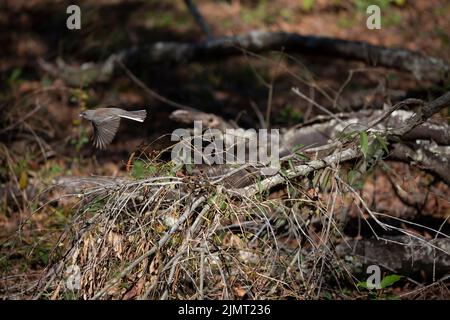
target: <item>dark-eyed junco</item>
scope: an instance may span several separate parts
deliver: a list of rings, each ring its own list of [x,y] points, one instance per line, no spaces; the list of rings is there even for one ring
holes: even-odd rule
[[[105,149],[108,144],[112,141],[118,129],[120,122],[120,118],[125,118],[143,123],[146,117],[146,110],[128,111],[119,108],[109,107],[105,108],[99,108],[92,110],[87,110],[81,113],[80,116],[91,121],[94,129],[93,142],[94,146],[101,149]]]

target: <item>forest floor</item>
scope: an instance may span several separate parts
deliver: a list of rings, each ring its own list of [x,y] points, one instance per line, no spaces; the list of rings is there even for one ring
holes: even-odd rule
[[[160,41],[198,42],[206,39],[181,1],[125,1],[117,0],[87,1],[82,9],[82,30],[69,32],[65,26],[67,1],[9,1],[5,3],[8,9],[0,11],[0,41],[2,48],[0,59],[0,197],[0,295],[6,298],[34,296],[24,290],[25,284],[38,279],[55,258],[55,247],[75,212],[76,199],[70,198],[47,202],[62,195],[55,191],[39,200],[44,191],[60,177],[73,176],[83,177],[104,176],[141,178],[149,172],[144,160],[170,146],[170,133],[181,125],[168,118],[174,109],[148,96],[125,74],[117,74],[110,82],[84,87],[70,87],[63,80],[48,74],[39,67],[38,59],[53,62],[59,57],[69,64],[103,61],[111,54],[125,48]],[[296,86],[308,93],[309,87],[284,71],[288,67],[293,74],[313,74],[318,87],[336,93],[346,81],[351,70],[364,70],[364,64],[336,59],[297,55],[298,63],[289,62],[279,51],[264,55],[270,59],[244,56],[204,63],[196,62],[185,65],[153,65],[133,71],[149,88],[174,101],[235,121],[244,128],[252,127],[259,120],[250,105],[254,104],[264,115],[270,103],[270,126],[287,128],[321,113],[292,94],[291,87]],[[197,0],[197,4],[215,37],[236,35],[253,30],[283,31],[364,41],[373,44],[417,50],[450,62],[450,3],[444,0],[416,1],[380,1],[382,8],[382,30],[367,30],[365,9],[370,1],[281,0],[277,1],[217,1]],[[450,216],[449,187],[418,168],[398,163],[391,163],[397,184],[392,183],[383,170],[375,170],[363,183],[360,192],[377,210],[436,228],[441,227],[443,233],[449,234],[450,226],[446,220]],[[97,151],[90,143],[91,129],[89,123],[80,120],[78,113],[101,104],[112,104],[133,109],[148,107],[148,120],[140,127],[124,120],[112,145],[105,151]],[[362,72],[355,72],[341,94],[350,100],[356,96],[370,99],[368,92],[382,87],[403,92],[416,92],[422,99],[430,99],[448,88],[417,80],[396,71],[383,69],[383,75],[369,68]],[[448,282],[403,298],[449,298]],[[378,298],[349,286],[338,293],[323,293],[319,298]],[[410,207],[395,194],[395,184],[408,192],[408,199],[416,200],[424,194],[428,195],[420,209]],[[411,282],[401,281],[379,298],[398,297],[415,289]],[[345,233],[352,238],[370,238],[370,230],[357,230],[359,226],[350,224]],[[432,282],[428,275],[416,275],[419,282],[426,285]],[[318,95],[316,100],[331,109],[330,102]],[[410,228],[413,232],[432,238],[426,231]],[[240,287],[236,286],[234,297],[243,298]],[[357,209],[350,207],[350,217],[357,217]],[[446,110],[440,116],[449,120],[450,110]],[[274,61],[285,68],[273,67]],[[269,104],[269,86],[273,90]]]

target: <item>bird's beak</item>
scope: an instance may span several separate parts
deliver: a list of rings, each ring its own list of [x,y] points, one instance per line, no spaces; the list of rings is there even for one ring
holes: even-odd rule
[[[80,113],[79,116],[80,117],[84,116]]]

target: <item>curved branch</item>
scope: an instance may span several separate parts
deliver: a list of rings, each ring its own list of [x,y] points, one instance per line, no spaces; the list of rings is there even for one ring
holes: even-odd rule
[[[307,175],[313,171],[321,169],[331,165],[358,158],[361,156],[361,151],[356,147],[351,147],[339,152],[328,156],[320,160],[314,160],[304,164],[298,165],[282,174],[280,173],[265,179],[260,182],[253,184],[241,189],[233,190],[232,193],[240,195],[249,196],[264,190],[268,190],[274,187],[285,183],[287,179],[291,179]],[[450,92],[447,92],[446,94],[428,103],[422,103],[422,108],[408,120],[407,120],[405,125],[399,128],[391,130],[388,135],[388,138],[401,137],[409,132],[434,114],[446,107],[450,106]],[[398,104],[403,104],[406,102],[401,102]],[[398,106],[393,106],[393,110]]]
[[[63,66],[60,62],[56,68],[41,61],[39,66],[53,75],[70,79],[73,85],[86,85],[90,82],[105,82],[113,75],[111,61],[118,60],[128,65],[139,64],[153,64],[167,62],[180,64],[204,60],[219,60],[225,57],[236,55],[241,55],[243,51],[260,52],[275,50],[282,50],[286,52],[311,53],[315,55],[326,56],[332,59],[339,58],[362,61],[371,66],[379,66],[401,70],[411,73],[419,80],[428,80],[434,82],[447,81],[450,77],[450,66],[443,60],[422,54],[418,52],[399,48],[389,48],[358,41],[351,41],[319,36],[306,36],[295,33],[255,31],[248,33],[230,37],[217,38],[198,43],[160,42],[140,47],[135,47],[123,50],[116,54],[111,55],[104,63],[96,64],[92,63],[84,64],[80,67]]]

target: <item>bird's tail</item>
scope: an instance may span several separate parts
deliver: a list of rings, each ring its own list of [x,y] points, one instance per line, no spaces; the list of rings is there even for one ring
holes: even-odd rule
[[[145,119],[147,114],[146,110],[138,110],[136,111],[126,111],[121,114],[120,117],[125,118],[136,121],[141,122],[143,122]]]

